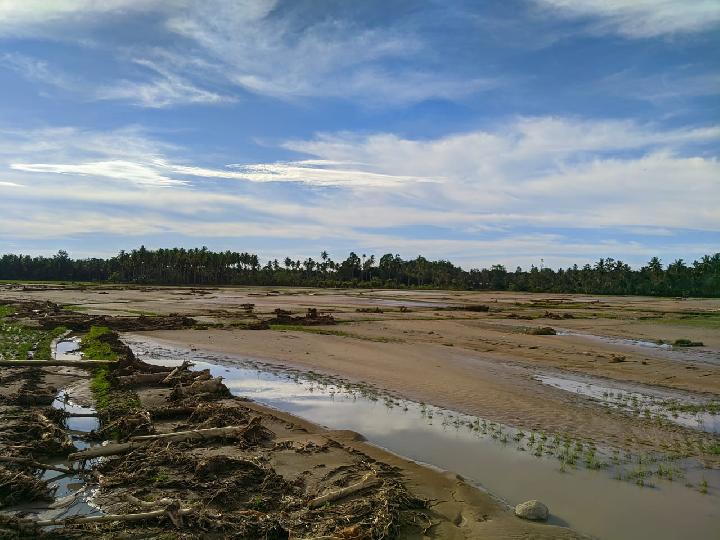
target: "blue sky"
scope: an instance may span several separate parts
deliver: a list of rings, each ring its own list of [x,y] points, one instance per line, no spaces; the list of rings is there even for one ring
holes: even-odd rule
[[[1,0],[0,17],[0,252],[51,253],[64,248],[77,257],[111,255],[123,248],[180,246],[255,251],[263,258],[316,256],[326,248],[335,259],[356,252],[447,258],[466,267],[496,264],[564,266],[610,256],[639,266],[652,256],[691,259],[720,250],[720,54],[720,1],[684,0],[322,1]]]

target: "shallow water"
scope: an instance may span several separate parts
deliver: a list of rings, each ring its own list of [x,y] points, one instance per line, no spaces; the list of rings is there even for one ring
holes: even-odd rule
[[[80,337],[63,338],[55,343],[53,355],[54,360],[82,360],[82,354],[79,349],[80,345]]]
[[[703,403],[680,392],[651,389],[641,392],[637,386],[607,381],[601,379],[586,377],[574,377],[547,375],[537,375],[535,379],[547,385],[576,394],[588,397],[607,405],[647,419],[659,419],[694,429],[716,434],[720,433],[720,415],[703,412],[694,413],[673,411],[673,404],[688,404],[699,405]]]
[[[43,478],[47,480],[51,480],[50,485],[56,486],[55,501],[51,506],[38,509],[37,519],[61,519],[73,516],[85,516],[102,514],[100,510],[93,502],[94,495],[97,489],[88,487],[81,474],[63,475],[55,471],[45,471]],[[92,445],[83,439],[85,434],[100,427],[97,417],[68,417],[65,422],[71,433],[72,442],[79,451]],[[62,389],[53,402],[52,406],[72,414],[95,414],[94,408],[81,406],[73,402],[71,397]],[[59,461],[52,464],[61,464],[66,466],[77,465],[66,461]],[[60,509],[51,507],[60,504]]]
[[[633,483],[613,479],[613,471],[629,472],[644,466],[625,462],[602,471],[568,467],[566,473],[561,473],[559,460],[528,444],[529,433],[516,442],[519,433],[514,429],[458,413],[407,401],[364,395],[338,383],[328,384],[313,379],[313,375],[283,372],[254,358],[218,354],[165,346],[143,336],[125,336],[124,340],[142,360],[156,364],[174,366],[188,359],[194,361],[197,369],[210,369],[213,374],[222,376],[232,392],[334,429],[349,429],[362,433],[370,442],[402,456],[446,470],[452,470],[511,505],[533,498],[540,499],[550,507],[552,522],[569,526],[583,533],[606,539],[676,539],[680,534],[685,540],[714,538],[720,534],[720,471],[708,471],[689,466],[681,480],[673,482],[652,478],[653,487],[639,487]],[[707,480],[709,493],[705,495],[683,485],[690,481],[696,486],[703,478]],[[538,441],[543,434],[535,432]],[[550,448],[550,438],[544,444]]]
[[[557,328],[557,336],[565,336],[576,337],[618,346],[617,348],[632,351],[644,351],[651,357],[664,358],[681,362],[695,362],[716,365],[720,365],[720,352],[706,347],[674,347],[668,344],[644,340],[622,338],[577,332]]]

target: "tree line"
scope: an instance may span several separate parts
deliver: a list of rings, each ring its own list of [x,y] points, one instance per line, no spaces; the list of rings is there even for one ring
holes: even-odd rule
[[[596,264],[557,269],[532,267],[509,272],[503,265],[495,265],[490,268],[464,270],[446,260],[431,261],[421,256],[405,260],[398,255],[386,254],[377,259],[372,255],[351,253],[345,260],[334,262],[324,250],[318,258],[271,260],[262,265],[257,255],[244,252],[213,252],[206,248],[186,249],[180,248],[149,250],[143,246],[128,252],[123,251],[111,258],[72,259],[64,250],[51,257],[5,254],[0,257],[0,280],[49,280],[171,285],[259,285],[282,286],[459,289],[599,294],[720,297],[720,253],[704,256],[690,265],[679,259],[665,266],[656,256],[640,269],[633,269],[626,263],[610,258],[600,259]]]

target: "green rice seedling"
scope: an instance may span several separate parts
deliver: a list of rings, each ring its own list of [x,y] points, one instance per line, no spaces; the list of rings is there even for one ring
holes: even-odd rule
[[[708,492],[708,485],[707,481],[704,477],[699,485],[699,489],[700,493],[705,494],[709,493]]]

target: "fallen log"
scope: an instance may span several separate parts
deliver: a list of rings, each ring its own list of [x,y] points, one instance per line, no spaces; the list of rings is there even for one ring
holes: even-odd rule
[[[160,509],[147,512],[128,514],[111,514],[96,516],[71,517],[62,519],[35,520],[29,520],[21,522],[24,525],[30,525],[38,528],[52,526],[62,526],[72,524],[120,522],[130,522],[141,521],[161,517],[170,513],[170,509]],[[186,515],[194,512],[195,508],[180,508],[175,512],[180,515]]]
[[[241,436],[252,424],[244,426],[231,426],[216,428],[210,428],[152,435],[138,436],[132,437],[129,442],[121,443],[115,443],[91,448],[70,454],[67,458],[71,461],[80,461],[95,458],[123,454],[144,446],[158,440],[173,442],[178,442],[196,440],[210,440],[220,438],[235,438]]]
[[[130,386],[147,384],[164,383],[164,379],[166,379],[168,372],[160,372],[156,373],[141,373],[125,376],[118,376],[116,379],[121,386]]]
[[[144,501],[128,493],[123,495],[127,501],[136,506],[146,508],[152,508],[160,506],[168,506],[176,502],[172,499],[168,498],[162,498],[155,501]]]
[[[39,469],[56,471],[65,474],[71,474],[75,471],[66,467],[57,466],[57,465],[44,464],[31,459],[27,458],[4,456],[0,456],[0,463],[13,463]]]
[[[181,372],[188,371],[190,367],[194,364],[186,360],[180,365],[176,367],[163,379],[162,383],[169,383]]]
[[[312,499],[308,504],[311,509],[319,507],[326,503],[335,501],[349,496],[370,487],[372,487],[380,483],[382,481],[372,473],[367,475],[357,483],[326,494],[322,496]]]
[[[190,385],[185,387],[180,384],[174,388],[169,399],[174,400],[181,399],[189,396],[193,396],[201,394],[228,394],[229,392],[227,388],[222,382],[222,377],[217,377],[207,380],[196,380]]]

